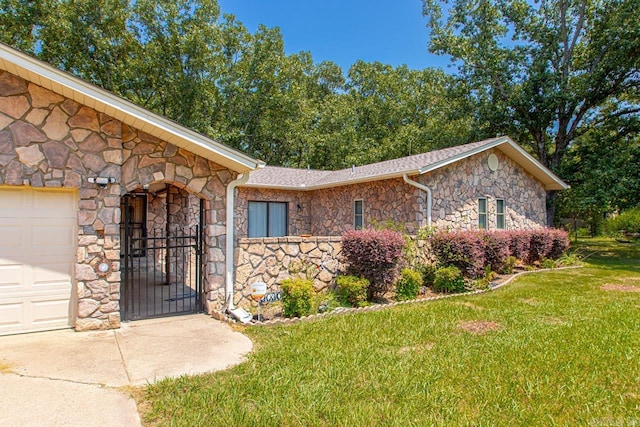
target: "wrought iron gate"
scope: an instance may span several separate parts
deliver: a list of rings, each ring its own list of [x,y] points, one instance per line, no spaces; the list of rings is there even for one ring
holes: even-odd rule
[[[202,226],[166,229],[147,230],[140,227],[132,210],[134,195],[127,195],[123,199],[121,234],[121,315],[124,320],[132,320],[192,313],[202,311],[203,243]],[[201,203],[200,208],[200,224],[203,224],[203,207]]]

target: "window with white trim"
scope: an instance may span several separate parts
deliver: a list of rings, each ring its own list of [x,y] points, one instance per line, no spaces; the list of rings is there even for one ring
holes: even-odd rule
[[[487,229],[487,199],[485,198],[479,198],[478,201],[478,227],[481,229]]]
[[[282,237],[287,235],[288,223],[288,203],[284,202],[274,202],[250,201],[248,204],[248,237],[252,238],[259,237]]]
[[[505,216],[505,203],[504,199],[496,199],[496,228],[499,229],[505,229],[506,227]]]
[[[355,229],[362,229],[363,227],[363,201],[361,200],[354,200],[353,210],[354,214],[354,219],[353,223]]]

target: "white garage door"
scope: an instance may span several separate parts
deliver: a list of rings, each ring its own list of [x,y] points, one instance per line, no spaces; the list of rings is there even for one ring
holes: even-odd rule
[[[72,282],[77,238],[76,225],[77,196],[75,191],[51,189],[0,186],[0,335],[71,327],[76,307],[72,302],[73,289]]]

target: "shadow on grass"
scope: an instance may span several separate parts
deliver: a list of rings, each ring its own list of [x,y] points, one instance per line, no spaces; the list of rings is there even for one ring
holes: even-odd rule
[[[588,256],[585,262],[602,269],[611,270],[623,270],[633,272],[640,272],[640,242],[622,243],[618,242],[613,239],[603,238],[593,238],[591,239],[583,239],[576,243],[572,243],[572,249]]]

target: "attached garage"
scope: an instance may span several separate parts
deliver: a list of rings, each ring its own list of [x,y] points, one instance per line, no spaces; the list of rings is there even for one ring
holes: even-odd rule
[[[77,303],[74,299],[73,271],[77,244],[77,189],[47,189],[43,188],[0,186],[0,335],[73,327]]]

